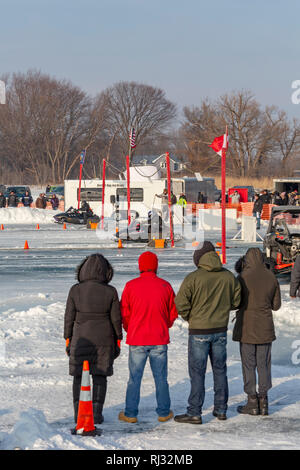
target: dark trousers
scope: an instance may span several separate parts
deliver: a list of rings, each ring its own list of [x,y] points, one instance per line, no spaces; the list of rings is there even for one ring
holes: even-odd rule
[[[94,413],[95,422],[98,420],[100,414],[101,416],[103,407],[105,401],[107,386],[107,377],[100,375],[93,375],[92,378],[93,385],[92,388],[92,397]],[[79,401],[80,396],[81,380],[81,375],[79,376],[73,376],[73,392],[74,414],[74,419],[77,423],[77,417]]]
[[[255,395],[257,392],[256,385],[257,381],[256,376],[256,372],[258,377],[258,393],[262,396],[267,395],[268,390],[272,388],[271,371],[271,351],[272,343],[262,344],[254,344],[240,343],[240,349],[245,393],[249,395]]]

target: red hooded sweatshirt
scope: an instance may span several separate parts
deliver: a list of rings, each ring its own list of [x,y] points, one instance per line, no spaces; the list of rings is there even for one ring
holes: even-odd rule
[[[175,295],[170,283],[156,276],[158,263],[156,255],[151,252],[144,252],[139,259],[140,277],[129,281],[125,286],[121,300],[121,307],[123,326],[127,334],[126,343],[130,345],[142,346],[151,345],[162,345],[170,343],[169,331],[178,315],[174,301]]]

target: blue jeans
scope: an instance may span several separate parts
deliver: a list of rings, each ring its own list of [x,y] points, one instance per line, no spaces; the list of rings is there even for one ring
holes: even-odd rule
[[[148,356],[149,358],[151,370],[155,381],[157,406],[156,411],[159,416],[164,417],[170,413],[170,401],[169,388],[167,380],[167,374],[168,370],[167,363],[167,357],[168,345],[159,345],[157,346],[129,346],[129,372],[130,374],[127,386],[126,398],[125,415],[128,417],[136,417],[138,414],[138,409],[140,398],[140,388],[144,370]]]
[[[188,347],[189,371],[191,382],[191,390],[188,402],[187,414],[194,416],[201,416],[205,393],[205,377],[208,357],[210,357],[212,368],[214,383],[214,410],[219,413],[224,413],[227,411],[228,394],[227,368],[226,362],[227,358],[227,353],[226,349],[227,341],[227,332],[205,335],[190,335]]]

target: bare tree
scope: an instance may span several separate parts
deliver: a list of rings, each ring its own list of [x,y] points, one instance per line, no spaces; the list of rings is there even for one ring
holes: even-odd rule
[[[221,96],[216,102],[210,103],[205,99],[198,108],[184,108],[184,114],[185,120],[181,129],[186,148],[186,153],[193,166],[201,170],[214,169],[216,162],[219,168],[220,162],[207,145],[217,136],[223,133],[227,124],[229,134],[228,167],[235,175],[244,176],[258,176],[264,173],[269,174],[269,168],[284,164],[296,154],[299,148],[299,136],[300,130],[298,121],[289,122],[285,113],[272,106],[262,109],[250,91],[240,91]]]
[[[39,72],[29,71],[26,75],[22,74],[13,75],[9,84],[7,95],[7,105],[0,110],[0,134],[6,154],[10,153],[11,167],[17,166],[30,175],[36,183],[42,184],[45,180],[58,182],[70,176],[73,169],[79,161],[79,156],[82,149],[88,149],[93,144],[103,125],[105,110],[105,102],[103,97],[93,101],[82,91],[65,80],[59,81]]]
[[[135,127],[136,137],[136,147],[150,139],[160,136],[171,124],[176,116],[176,106],[166,99],[164,91],[158,88],[134,82],[119,82],[104,92],[107,99],[108,111],[108,123],[111,134],[115,136],[115,140],[121,148],[123,155],[127,154],[129,147],[129,135],[132,127]]]

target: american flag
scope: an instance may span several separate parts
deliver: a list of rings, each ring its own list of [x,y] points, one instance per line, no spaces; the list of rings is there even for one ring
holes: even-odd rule
[[[132,149],[136,147],[135,140],[136,135],[135,134],[135,130],[136,129],[132,128],[129,135],[130,145],[130,146]]]

